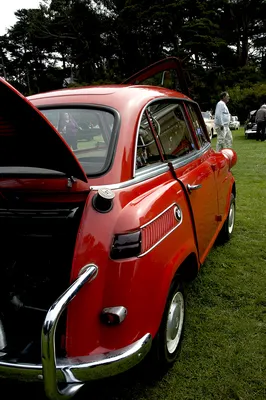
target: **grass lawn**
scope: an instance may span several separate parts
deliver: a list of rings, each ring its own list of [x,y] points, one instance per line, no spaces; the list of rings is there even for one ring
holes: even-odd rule
[[[213,248],[195,281],[187,286],[187,313],[183,346],[178,360],[172,369],[160,380],[153,378],[147,369],[140,368],[118,377],[88,385],[76,398],[80,400],[160,400],[266,400],[266,210],[266,142],[258,142],[244,139],[243,129],[233,132],[234,148],[238,154],[238,162],[233,171],[237,183],[236,216],[235,230],[231,241],[226,245]],[[1,398],[22,398],[43,399],[41,392],[35,387],[25,385],[10,388],[10,394],[5,396],[1,393]],[[213,146],[217,143],[214,137]]]

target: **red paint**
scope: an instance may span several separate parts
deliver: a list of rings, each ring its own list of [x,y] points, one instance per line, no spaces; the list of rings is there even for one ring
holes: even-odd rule
[[[91,186],[117,184],[133,179],[134,154],[139,118],[146,105],[154,99],[177,99],[189,101],[183,94],[163,88],[118,85],[114,86],[69,89],[32,96],[28,99],[35,107],[74,105],[105,105],[118,111],[121,121],[118,140],[112,166],[106,174],[93,178],[83,179],[83,171],[80,172],[80,178],[69,189],[66,178],[49,179],[45,178],[1,177],[0,182],[0,195],[4,196],[14,192],[19,193],[27,202],[46,201],[51,203],[82,200],[85,204],[76,240],[75,251],[72,264],[71,281],[75,279],[83,266],[89,263],[95,263],[99,267],[98,277],[85,286],[68,307],[66,337],[66,348],[68,356],[77,356],[103,352],[107,349],[118,349],[135,341],[149,331],[154,337],[158,331],[171,282],[183,261],[193,252],[196,256],[198,269],[207,256],[227,215],[234,179],[229,168],[236,162],[236,156],[233,150],[218,154],[209,148],[198,157],[177,168],[166,168],[165,172],[139,183],[135,182],[128,187],[113,189],[115,196],[112,210],[106,214],[97,212],[92,206],[92,199],[98,190],[91,190]],[[142,257],[117,260],[113,260],[109,257],[114,235],[142,230],[143,238],[142,251],[148,253]],[[117,326],[105,326],[100,321],[100,313],[104,307],[123,306],[127,308],[128,314],[122,324]],[[174,216],[174,207],[166,211],[172,204],[178,204],[182,212],[182,223],[178,223]],[[189,195],[186,190],[187,184],[203,186]],[[73,164],[77,169],[81,167],[75,157],[71,154]],[[71,151],[62,139],[62,143],[67,149],[67,155]],[[193,124],[188,120],[188,126],[193,130]],[[53,129],[49,123],[50,134]],[[161,244],[155,244],[162,238]]]

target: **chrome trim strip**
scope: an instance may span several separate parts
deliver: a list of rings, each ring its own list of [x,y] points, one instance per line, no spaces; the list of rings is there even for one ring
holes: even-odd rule
[[[182,106],[181,107],[181,111],[184,117],[184,119],[187,129],[191,136],[191,130],[188,124],[186,116],[184,115],[184,111],[182,105],[182,102],[190,103],[194,103],[194,102],[187,99],[184,99],[176,97],[159,97],[149,101],[143,108],[140,115],[138,122],[137,128],[137,132],[135,146],[134,160],[133,169],[133,177],[136,177],[139,173],[139,172],[136,168],[137,142],[138,144],[138,134],[142,118],[144,113],[146,109],[154,103],[166,101],[168,101],[173,104],[173,108],[177,106],[177,104]],[[189,155],[183,156],[186,158],[185,162],[180,161],[182,164],[177,166],[182,166],[189,162],[190,158],[191,157],[189,157],[191,153],[187,154]],[[174,166],[177,161],[179,164],[179,160],[175,161],[174,159],[170,159],[172,160],[169,160]],[[198,157],[199,152],[201,152],[202,148],[194,151],[197,151],[196,158]],[[209,147],[212,145],[208,142],[206,142]],[[204,144],[203,148],[205,152],[206,146]],[[195,143],[193,137],[192,138],[195,146]],[[158,137],[158,133],[156,136]]]
[[[167,100],[172,102],[173,101],[182,101],[182,99],[173,97],[169,98],[169,97],[162,96],[151,100],[144,106],[139,117],[137,128],[136,132],[137,132],[135,144],[134,155],[133,174],[134,179],[138,174],[139,173],[137,169],[136,171],[136,162],[137,150],[138,138],[138,134],[140,127],[141,121],[144,113],[146,109],[154,103],[159,102],[167,101]],[[157,137],[158,139],[158,135],[156,135]],[[162,159],[161,162],[162,163],[163,163]]]
[[[183,214],[181,211],[181,217],[180,221],[177,221],[177,225],[173,228],[165,235],[158,241],[145,252],[140,254],[138,257],[139,258],[143,257],[151,251],[158,245],[167,237],[176,229],[180,226],[179,225],[183,222]],[[163,214],[168,211],[171,207],[176,206],[173,211],[175,214],[176,208],[179,206],[175,203],[172,204],[150,221],[142,226],[141,226],[140,230],[141,229],[147,226],[153,222],[157,219]]]
[[[163,163],[159,166],[157,165],[151,168],[150,167],[148,171],[143,171],[134,178],[126,181],[114,184],[100,185],[94,186],[90,186],[90,190],[94,190],[96,191],[100,189],[101,188],[107,188],[113,190],[117,190],[129,187],[137,184],[153,177],[158,176],[163,173],[169,171],[169,166]]]
[[[139,118],[136,131],[136,137],[134,149],[134,153],[133,168],[133,178],[135,178],[136,174],[136,169],[137,151],[138,138],[140,126],[142,118],[146,108],[146,105],[145,105],[142,110],[140,115]],[[161,160],[160,162],[162,162]]]
[[[95,185],[90,186],[90,190],[98,191],[101,188],[107,188],[113,190],[117,190],[129,187],[137,184],[142,182],[146,180],[160,175],[161,174],[170,170],[168,164],[162,162],[161,165],[155,164],[154,166],[147,168],[149,169],[144,171],[145,167],[141,170],[137,172],[135,178],[122,182],[114,184],[100,185]],[[206,145],[199,150],[196,150],[188,155],[182,160],[178,159],[174,160],[171,160],[172,165],[173,163],[174,170],[184,166],[200,157],[211,147],[211,143],[206,143]]]
[[[142,229],[154,222],[156,220],[171,208],[177,204],[175,203],[173,203],[170,205],[155,217],[151,220],[140,227],[140,229]]]
[[[206,142],[206,143],[201,149],[197,150],[195,150],[187,155],[184,156],[185,159],[181,160],[176,159],[171,160],[171,162],[173,165],[174,169],[176,169],[186,165],[187,164],[201,157],[211,146],[212,145],[208,142]]]
[[[89,264],[86,269],[82,269],[82,271],[78,277],[66,291],[56,301],[49,310],[46,316],[42,332],[42,364],[17,363],[14,361],[7,361],[5,356],[0,356],[0,377],[25,381],[38,382],[43,379],[46,396],[52,400],[67,400],[73,397],[86,382],[92,380],[101,379],[121,373],[131,368],[140,362],[144,358],[151,348],[152,338],[149,333],[145,334],[142,338],[128,346],[120,349],[102,354],[80,357],[56,359],[55,348],[55,337],[56,327],[61,314],[70,302],[84,285],[94,279],[97,275],[98,267],[93,264]],[[64,389],[59,390],[58,386],[58,382],[67,384]]]

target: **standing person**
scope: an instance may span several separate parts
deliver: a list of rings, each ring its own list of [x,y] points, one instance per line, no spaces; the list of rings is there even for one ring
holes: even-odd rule
[[[59,131],[63,134],[63,136],[67,142],[72,148],[72,150],[77,150],[77,138],[78,126],[76,122],[71,115],[67,112],[65,112],[62,117],[59,125],[60,125]]]
[[[227,104],[230,98],[228,92],[222,92],[220,95],[220,101],[217,103],[215,111],[215,127],[217,134],[217,141],[216,150],[219,151],[224,148],[232,148],[232,144],[233,140],[231,131],[229,127],[230,118],[230,114],[228,109]]]
[[[265,137],[266,121],[266,104],[263,104],[257,112],[256,115],[255,121],[257,124],[256,139],[258,142],[261,138],[261,141],[265,141]]]

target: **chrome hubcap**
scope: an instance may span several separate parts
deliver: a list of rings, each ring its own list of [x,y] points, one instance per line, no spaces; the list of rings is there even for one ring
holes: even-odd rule
[[[177,292],[174,296],[171,303],[168,314],[167,322],[166,335],[166,341],[167,349],[170,354],[174,353],[180,341],[184,320],[184,298],[182,292]]]
[[[235,206],[233,202],[230,207],[229,213],[228,224],[228,230],[229,234],[231,234],[233,230],[234,226],[235,214]]]

